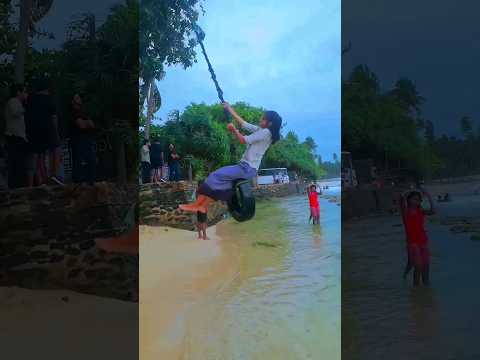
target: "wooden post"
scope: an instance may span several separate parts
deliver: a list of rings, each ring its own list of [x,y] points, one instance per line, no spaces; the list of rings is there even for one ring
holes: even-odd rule
[[[149,140],[150,136],[150,130],[151,122],[153,115],[154,99],[153,80],[154,82],[153,78],[148,80],[149,86],[148,84],[147,101],[147,114],[145,126],[144,131],[144,138]]]
[[[28,43],[29,29],[29,25],[31,17],[32,11],[32,0],[22,0],[20,6],[20,23],[19,27],[17,45],[15,55],[15,82],[18,84],[23,84],[25,80],[25,61]]]

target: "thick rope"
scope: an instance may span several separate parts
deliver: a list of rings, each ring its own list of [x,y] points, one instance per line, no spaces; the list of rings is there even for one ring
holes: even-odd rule
[[[197,38],[202,50],[202,52],[204,56],[207,63],[210,74],[216,88],[217,94],[220,101],[220,102],[224,103],[225,101],[223,97],[223,92],[218,83],[217,78],[206,52],[203,42],[204,34],[200,27],[197,24],[194,28]],[[227,121],[230,121],[230,114],[226,109],[225,111],[225,115],[227,119]]]

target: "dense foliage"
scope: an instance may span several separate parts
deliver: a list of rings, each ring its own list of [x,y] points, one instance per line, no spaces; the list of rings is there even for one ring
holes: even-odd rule
[[[238,162],[246,146],[240,145],[229,133],[226,128],[222,105],[190,104],[182,114],[176,111],[171,113],[168,120],[162,125],[152,125],[151,135],[160,139],[165,148],[170,143],[175,144],[180,154],[191,156],[194,177],[198,179],[205,177],[211,171],[222,166]],[[312,138],[308,138],[303,144],[293,132],[288,132],[284,137],[270,148],[263,159],[262,167],[285,167],[301,176],[309,178],[318,178],[326,174],[317,161],[315,151],[316,146]],[[233,105],[238,114],[251,123],[257,124],[263,113],[263,109],[250,106],[245,103],[240,102]]]

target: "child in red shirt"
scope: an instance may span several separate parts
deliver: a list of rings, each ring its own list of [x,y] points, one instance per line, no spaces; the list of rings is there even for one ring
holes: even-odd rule
[[[317,192],[316,185],[312,184],[309,188],[308,195],[310,207],[310,211],[311,213],[310,218],[313,219],[313,224],[319,224],[320,209],[319,208],[318,194]]]
[[[428,236],[424,227],[426,215],[433,215],[435,212],[430,194],[425,191],[422,191],[427,198],[430,204],[430,210],[423,210],[421,206],[422,200],[422,193],[418,191],[410,191],[407,195],[403,194],[401,196],[400,207],[406,235],[408,262],[404,274],[404,278],[413,266],[414,270],[414,286],[418,286],[421,278],[424,286],[429,286],[429,280],[430,253]]]

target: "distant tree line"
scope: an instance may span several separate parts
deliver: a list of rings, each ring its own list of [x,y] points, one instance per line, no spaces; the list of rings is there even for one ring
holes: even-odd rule
[[[390,90],[382,91],[377,77],[366,65],[359,65],[353,69],[348,79],[342,83],[342,150],[351,152],[354,159],[373,159],[379,172],[388,172],[394,169],[402,169],[418,177],[434,178],[448,176],[462,176],[480,172],[480,161],[477,155],[480,151],[480,131],[475,131],[474,121],[467,116],[452,120],[458,122],[464,136],[462,139],[446,136],[436,137],[433,121],[423,118],[422,107],[426,99],[420,95],[413,81],[401,77]]]

